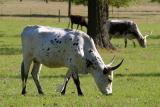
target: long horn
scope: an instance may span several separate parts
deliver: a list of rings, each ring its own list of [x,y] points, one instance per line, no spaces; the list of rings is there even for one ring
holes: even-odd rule
[[[107,63],[107,66],[111,66],[113,63],[115,58],[115,54],[108,65]]]
[[[110,67],[111,72],[112,71],[120,67],[124,60],[124,58],[119,64],[113,67]]]
[[[152,35],[152,31],[151,31],[147,34],[145,34],[145,38],[146,38],[151,35]]]

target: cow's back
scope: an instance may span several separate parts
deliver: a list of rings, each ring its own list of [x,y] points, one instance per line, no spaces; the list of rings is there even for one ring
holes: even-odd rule
[[[22,34],[23,53],[26,54],[30,54],[34,60],[39,62],[49,67],[53,67],[68,66],[71,64],[69,63],[75,63],[75,62],[79,63],[81,59],[84,55],[84,46],[84,42],[82,34],[82,32],[68,29],[55,28],[40,26],[29,26],[25,28]]]
[[[114,34],[118,34],[122,35],[128,31],[131,27],[132,22],[128,21],[118,20],[113,20],[109,21],[109,34],[116,35]]]

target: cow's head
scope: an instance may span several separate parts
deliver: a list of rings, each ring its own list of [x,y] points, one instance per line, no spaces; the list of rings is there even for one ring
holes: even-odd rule
[[[93,71],[93,75],[96,83],[99,89],[102,93],[103,94],[107,95],[111,95],[112,93],[112,87],[113,75],[113,71],[120,67],[121,63],[122,65],[123,60],[117,65],[113,67],[111,65],[114,59],[114,57],[112,61],[110,64],[105,65],[103,69],[94,69]]]
[[[144,35],[146,36],[143,36],[138,27],[137,24],[136,24],[132,22],[132,27],[131,25],[130,31],[135,37],[138,41],[141,47],[146,48],[147,46],[147,37],[152,34],[151,30],[150,33],[146,34]]]
[[[140,45],[142,46],[140,47],[146,48],[147,46],[147,37],[151,34],[146,34],[144,37],[142,36],[143,37],[138,40]]]

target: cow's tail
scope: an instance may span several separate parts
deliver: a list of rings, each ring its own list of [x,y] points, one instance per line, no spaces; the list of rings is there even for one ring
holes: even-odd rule
[[[21,76],[22,82],[24,80],[25,76],[24,63],[22,60],[21,67]]]
[[[70,17],[69,15],[69,19],[68,28],[69,28],[71,21]]]

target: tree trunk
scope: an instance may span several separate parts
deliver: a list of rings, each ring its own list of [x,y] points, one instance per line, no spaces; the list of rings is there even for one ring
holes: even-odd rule
[[[97,47],[98,46],[102,48],[114,49],[114,48],[110,41],[109,37],[106,22],[107,24],[107,18],[108,20],[107,15],[108,15],[107,11],[108,7],[107,0],[88,0],[88,29],[87,33],[92,37]]]
[[[109,6],[107,1],[106,3],[106,18],[108,21],[109,17]]]
[[[68,17],[70,17],[71,13],[71,0],[68,0]]]

